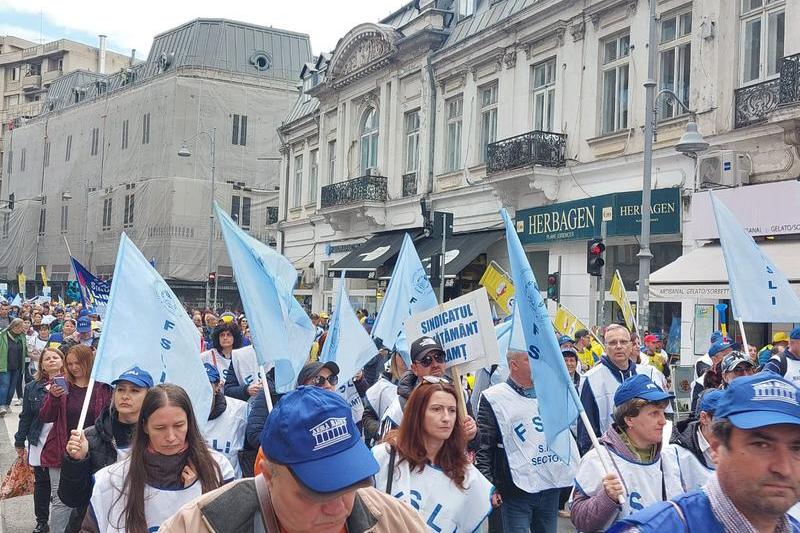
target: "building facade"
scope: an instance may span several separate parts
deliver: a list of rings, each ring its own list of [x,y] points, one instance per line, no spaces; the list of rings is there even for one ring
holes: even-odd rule
[[[336,276],[345,268],[353,304],[374,310],[398,247],[395,234],[412,233],[424,262],[439,246],[426,240],[424,224],[432,210],[454,213],[454,245],[472,244],[455,250],[452,273],[448,262],[448,297],[475,287],[488,262],[507,268],[505,244],[493,236],[501,226],[498,208],[505,207],[513,214],[541,288],[549,271],[560,273],[560,302],[589,324],[597,323],[599,280],[586,273],[586,239],[600,234],[602,207],[611,207],[606,257],[606,288],[614,271],[619,271],[632,301],[636,302],[643,158],[649,20],[648,3],[642,0],[541,1],[525,0],[409,3],[379,22],[358,25],[343,36],[331,54],[323,54],[302,70],[303,91],[281,129],[283,148],[280,218],[281,250],[293,261],[302,277],[296,294],[315,310],[330,309]],[[713,236],[692,236],[695,195],[709,188],[736,187],[744,196],[752,185],[798,178],[797,121],[799,36],[784,31],[800,21],[800,4],[780,0],[692,1],[658,1],[656,82],[695,113],[699,130],[712,147],[694,160],[674,150],[691,116],[666,94],[659,95],[652,171],[653,203],[652,271],[659,271],[695,249],[713,243]],[[680,324],[681,353],[690,361],[697,339],[707,339],[706,331],[693,331],[695,305],[720,302],[662,293],[652,300],[650,328],[668,332]],[[619,319],[618,309],[607,302],[604,321]],[[780,238],[792,240],[796,230]],[[762,342],[768,331],[751,341]]]
[[[214,199],[247,231],[262,242],[274,243],[277,215],[279,148],[276,129],[297,98],[296,74],[311,56],[308,35],[219,19],[198,19],[156,36],[146,61],[107,75],[80,70],[52,81],[42,113],[6,134],[5,199],[13,199],[13,209],[4,209],[1,221],[0,279],[13,281],[20,270],[32,281],[43,265],[52,280],[66,280],[70,269],[67,248],[90,269],[103,276],[112,275],[120,232],[126,232],[182,298],[194,305],[202,303],[206,285],[212,174],[215,179]],[[211,272],[215,272],[225,301],[238,299],[227,254],[217,224],[213,236]]]

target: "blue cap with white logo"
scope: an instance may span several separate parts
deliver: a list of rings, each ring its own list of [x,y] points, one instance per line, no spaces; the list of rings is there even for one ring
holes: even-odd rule
[[[791,330],[789,337],[793,340],[800,340],[800,326],[797,326]]]
[[[148,389],[153,387],[154,383],[151,375],[146,371],[137,366],[135,366],[125,371],[116,379],[110,385],[115,385],[122,381],[126,381],[140,387],[148,388]]]
[[[698,403],[696,410],[696,416],[699,417],[700,412],[704,411],[708,413],[715,414],[719,400],[724,392],[719,389],[712,389],[705,392]]]
[[[725,340],[721,340],[716,342],[709,348],[708,352],[709,356],[714,357],[719,353],[729,348],[733,348],[733,344]]]
[[[567,343],[575,343],[574,339],[566,335],[563,335],[558,338],[558,342],[559,346],[560,346]]]
[[[260,438],[262,452],[272,461],[286,466],[308,488],[317,493],[331,493],[350,487],[375,475],[379,469],[379,465],[360,437],[359,431],[353,420],[350,406],[338,394],[313,386],[301,386],[285,395],[277,404],[267,420]]]
[[[636,398],[644,399],[649,402],[655,402],[673,398],[672,394],[665,392],[647,376],[643,374],[637,374],[625,380],[617,389],[614,396],[614,402],[615,406],[619,406],[626,402]]]
[[[85,310],[81,312],[76,324],[76,328],[79,333],[87,333],[91,331],[91,320],[86,311]]]
[[[779,424],[787,424],[800,425],[800,403],[798,399],[800,391],[795,385],[777,374],[766,370],[754,375],[737,378],[731,382],[720,398],[715,414],[715,418],[726,418],[738,429],[750,429]]]

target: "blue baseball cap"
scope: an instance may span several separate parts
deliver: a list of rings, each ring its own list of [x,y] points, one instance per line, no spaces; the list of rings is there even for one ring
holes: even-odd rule
[[[721,340],[716,342],[709,348],[708,352],[709,356],[713,357],[722,351],[734,347],[732,343],[728,342],[725,340]]]
[[[86,312],[82,311],[76,323],[76,328],[78,332],[83,333],[87,333],[91,331],[91,320]]]
[[[615,406],[619,406],[626,402],[636,398],[644,399],[649,402],[655,402],[673,398],[673,394],[665,392],[647,376],[643,374],[638,374],[625,380],[617,389],[614,395],[614,402]]]
[[[800,403],[798,399],[800,392],[796,386],[779,375],[769,371],[763,371],[757,374],[738,378],[732,381],[720,397],[715,413],[715,418],[726,418],[737,428],[746,430],[779,424],[787,424],[800,425]]]
[[[208,363],[204,363],[204,367],[210,383],[216,383],[220,381],[220,375],[218,369],[214,366]]]
[[[559,346],[560,346],[566,343],[575,343],[575,340],[567,335],[563,335],[558,338],[558,342]]]
[[[790,333],[789,338],[793,340],[800,340],[800,326],[796,326],[798,327],[793,328]]]
[[[724,338],[721,332],[722,331],[714,331],[711,335],[710,340],[710,344],[714,344],[720,341],[724,340]]]
[[[345,489],[374,476],[379,471],[379,465],[360,437],[359,431],[352,417],[351,407],[338,394],[313,386],[301,386],[283,396],[267,419],[260,438],[261,449],[269,460],[286,466],[308,489],[320,493],[331,493]]]
[[[723,391],[719,389],[712,389],[707,391],[702,395],[701,399],[696,408],[696,416],[699,417],[700,412],[703,411],[714,414],[716,411],[719,400],[723,393]]]
[[[125,371],[116,379],[110,385],[115,385],[122,381],[127,381],[137,386],[149,389],[155,385],[151,375],[146,371],[137,366],[135,366]]]

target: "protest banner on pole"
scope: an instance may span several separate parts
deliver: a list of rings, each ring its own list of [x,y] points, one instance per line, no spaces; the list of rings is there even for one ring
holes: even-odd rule
[[[437,340],[442,346],[445,352],[446,368],[457,367],[460,372],[480,369],[489,364],[494,364],[500,356],[486,289],[482,287],[458,298],[451,300],[444,304],[411,316],[405,323],[406,335],[410,342],[422,336],[429,336]]]
[[[481,278],[479,284],[486,287],[489,297],[493,299],[505,312],[510,314],[513,305],[514,287],[509,275],[495,262],[491,261]]]

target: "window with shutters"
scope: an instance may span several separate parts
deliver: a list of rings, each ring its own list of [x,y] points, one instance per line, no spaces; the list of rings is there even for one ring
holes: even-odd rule
[[[246,146],[247,136],[247,116],[243,115],[233,114],[232,131],[232,145]]]
[[[128,228],[133,226],[134,220],[135,193],[130,193],[125,195],[124,208],[123,224],[123,228]]]

